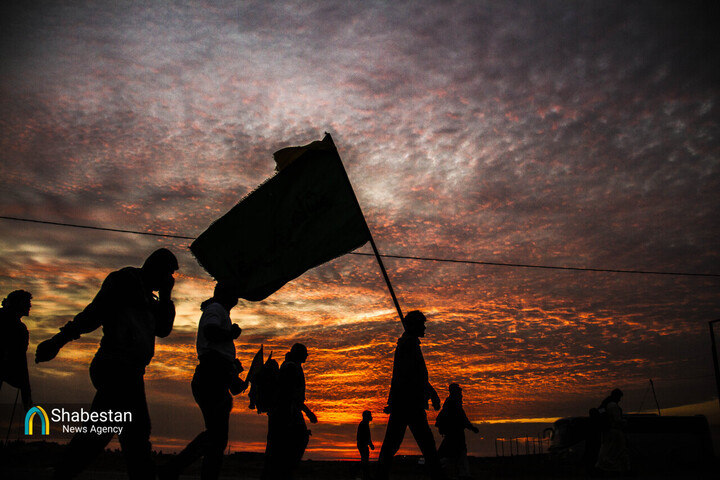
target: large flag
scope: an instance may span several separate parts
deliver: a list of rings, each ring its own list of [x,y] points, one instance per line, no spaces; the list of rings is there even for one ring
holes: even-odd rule
[[[235,285],[239,297],[253,301],[264,299],[309,269],[349,252],[365,244],[369,239],[369,231],[331,136],[327,133],[323,140],[299,147],[291,147],[274,152],[278,172],[266,181],[215,222],[193,242],[190,248],[199,263],[217,280]]]

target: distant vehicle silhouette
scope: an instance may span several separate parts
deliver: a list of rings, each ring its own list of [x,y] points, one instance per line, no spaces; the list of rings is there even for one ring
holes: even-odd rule
[[[654,414],[626,414],[622,416],[626,423],[625,432],[629,446],[630,460],[635,471],[660,470],[668,466],[685,468],[701,466],[711,460],[714,454],[710,430],[707,418],[703,415],[685,416],[661,416]],[[554,422],[553,427],[547,430],[552,441],[548,451],[551,456],[566,464],[581,464],[585,454],[587,435],[591,420],[588,416],[562,418]]]

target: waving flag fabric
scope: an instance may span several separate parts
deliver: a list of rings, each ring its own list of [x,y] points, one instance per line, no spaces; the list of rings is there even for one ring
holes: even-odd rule
[[[215,279],[236,285],[238,297],[253,301],[264,299],[309,269],[349,252],[365,244],[369,239],[369,231],[331,136],[327,133],[323,140],[299,147],[284,148],[274,154],[278,172],[243,199],[225,215],[218,219],[191,244],[191,250],[198,261]]]

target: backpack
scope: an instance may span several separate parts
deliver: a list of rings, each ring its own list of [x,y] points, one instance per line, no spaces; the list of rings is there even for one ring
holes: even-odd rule
[[[250,381],[251,386],[248,395],[250,401],[249,408],[256,410],[258,414],[269,412],[275,404],[275,400],[279,373],[279,366],[276,360],[272,359],[272,354],[268,359],[255,373]]]
[[[597,415],[596,419],[597,423],[602,431],[609,431],[611,427],[612,423],[612,418],[607,410],[606,406],[601,406],[597,409],[593,409],[597,411]]]
[[[437,429],[438,427],[438,432],[443,436],[447,434],[447,428],[449,427],[448,422],[448,415],[447,411],[444,407],[438,414],[436,418],[435,425]]]

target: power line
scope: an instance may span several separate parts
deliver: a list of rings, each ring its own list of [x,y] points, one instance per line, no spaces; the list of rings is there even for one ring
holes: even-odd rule
[[[427,257],[407,256],[388,254],[382,254],[381,257],[415,260],[481,265],[527,268],[560,270],[617,273],[624,273],[654,275],[690,276],[709,277],[720,277],[720,274],[704,273],[672,272],[634,270],[614,269],[609,269],[578,267],[552,266],[542,265],[524,264],[493,262],[466,260],[448,259],[440,259]],[[350,252],[355,255],[372,256],[374,254],[356,252]]]
[[[5,216],[0,216],[1,219],[25,222],[43,224],[48,225],[69,227],[103,231],[151,236],[172,238],[194,240],[194,237],[148,232],[111,228],[83,225],[38,220]]]
[[[612,269],[581,267],[554,266],[527,264],[494,262],[440,258],[385,254],[381,254],[381,257],[407,260],[426,261],[463,264],[508,267],[575,271],[634,274],[706,277],[720,277],[720,274],[706,273],[672,272],[619,269]],[[0,216],[0,219],[41,224],[111,232],[190,240],[194,240],[196,237],[131,230],[101,227],[39,220],[6,216]],[[349,252],[349,254],[360,256],[375,256],[371,253],[355,252]]]

